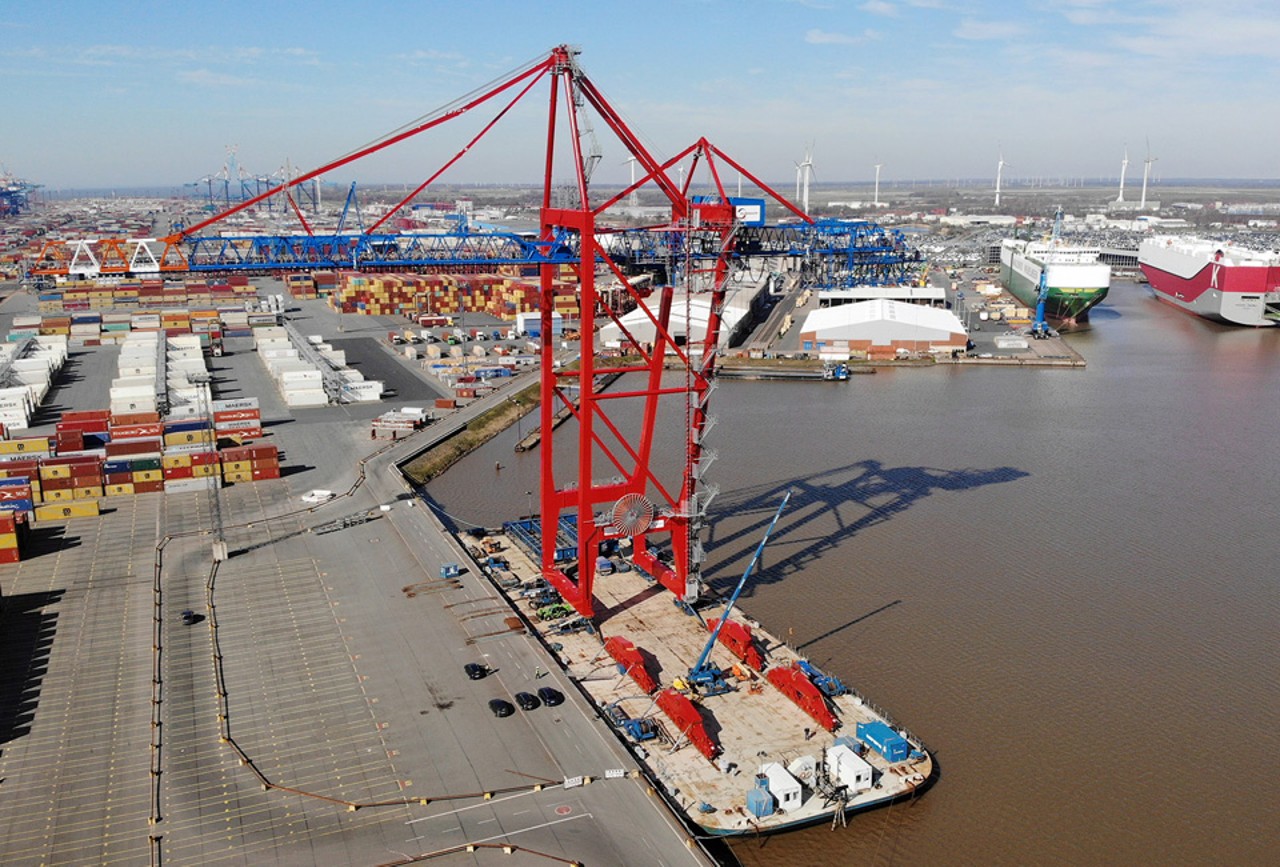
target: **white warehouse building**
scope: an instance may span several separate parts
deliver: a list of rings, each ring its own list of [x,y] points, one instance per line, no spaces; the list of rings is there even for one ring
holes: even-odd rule
[[[809,313],[800,329],[800,350],[828,360],[847,360],[851,358],[883,359],[904,355],[948,353],[966,348],[968,340],[964,326],[956,315],[948,310],[884,299],[877,299],[815,310]]]
[[[670,331],[679,344],[700,345],[705,338],[710,308],[711,294],[677,291],[673,296],[670,319]],[[731,282],[727,288],[721,316],[721,348],[727,347],[749,323],[752,300],[764,289],[764,282],[749,284]],[[637,344],[653,345],[656,335],[656,328],[643,307],[638,307],[623,316],[621,321]],[[617,323],[610,321],[600,327],[598,339],[601,345],[612,348],[619,348],[626,338]],[[646,306],[652,305],[653,317],[657,317],[660,293],[656,291],[643,301]]]

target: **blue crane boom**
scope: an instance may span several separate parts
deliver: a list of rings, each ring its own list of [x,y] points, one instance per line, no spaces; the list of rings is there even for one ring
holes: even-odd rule
[[[689,681],[706,694],[713,695],[728,691],[729,687],[724,681],[723,672],[716,666],[709,662],[710,655],[748,579],[760,558],[772,532],[791,496],[789,489],[785,495],[726,605],[725,609],[695,665],[689,671]]]
[[[1050,331],[1046,318],[1046,309],[1048,293],[1047,277],[1048,261],[1046,260],[1042,265],[1039,279],[1035,320],[1031,329],[1032,336],[1036,338],[1044,338],[1050,336]],[[1059,206],[1055,215],[1055,219],[1050,242],[1055,248],[1059,239],[1063,220],[1063,208]]]

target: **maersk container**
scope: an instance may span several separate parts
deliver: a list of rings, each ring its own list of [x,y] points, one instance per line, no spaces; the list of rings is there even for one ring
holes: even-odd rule
[[[911,748],[909,742],[882,721],[874,721],[866,723],[859,722],[856,726],[856,737],[861,741],[876,751],[888,761],[893,762],[906,760],[910,754]]]

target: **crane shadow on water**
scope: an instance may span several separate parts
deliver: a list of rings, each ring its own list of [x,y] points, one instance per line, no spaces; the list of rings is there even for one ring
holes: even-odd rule
[[[798,480],[758,486],[730,494],[717,510],[722,517],[714,521],[707,548],[715,550],[713,590],[731,592],[777,508],[777,503],[789,488],[793,497],[770,542],[772,548],[785,550],[785,554],[770,566],[762,562],[742,594],[750,596],[754,587],[780,582],[797,573],[860,532],[890,520],[936,492],[962,492],[989,485],[1012,482],[1030,475],[1013,467],[949,470],[918,466],[888,467],[876,460],[866,460]]]

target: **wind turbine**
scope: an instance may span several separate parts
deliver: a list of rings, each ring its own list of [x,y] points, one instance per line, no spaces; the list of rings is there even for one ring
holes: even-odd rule
[[[995,183],[995,189],[994,206],[999,208],[1000,204],[1001,186],[1003,169],[1007,165],[1003,158],[1002,151],[998,159],[996,180]]]
[[[635,169],[638,158],[634,155],[632,155],[622,162],[630,164],[631,174],[631,186],[634,187],[636,180]],[[637,206],[637,191],[633,189],[630,194],[628,200],[628,204],[633,208]]]
[[[873,202],[873,207],[877,208],[882,207],[879,198],[879,191],[880,175],[882,164],[875,164],[875,190]]]
[[[807,214],[809,210],[809,199],[810,181],[813,173],[812,144],[805,151],[804,162],[796,163],[797,173],[797,197],[801,197],[801,210]]]
[[[1151,166],[1158,158],[1154,158],[1150,155],[1149,138],[1147,139],[1147,155],[1144,161],[1143,185],[1139,210],[1145,210],[1147,193],[1148,182]]]
[[[1116,203],[1124,203],[1124,189],[1126,172],[1129,161],[1126,144],[1121,169],[1119,187],[1119,194]]]

